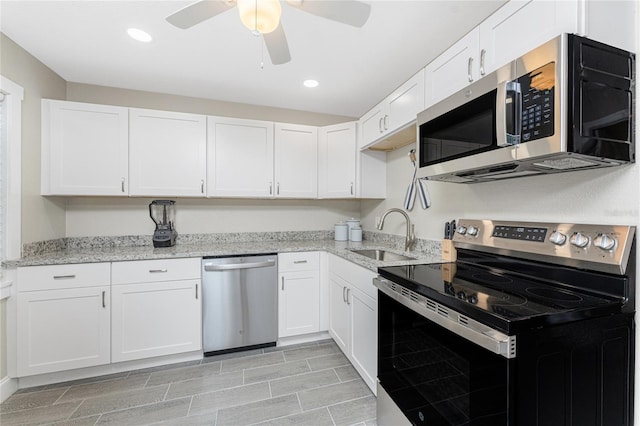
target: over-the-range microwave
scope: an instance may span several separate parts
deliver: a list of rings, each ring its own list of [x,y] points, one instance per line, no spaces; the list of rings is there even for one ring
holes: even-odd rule
[[[433,180],[464,183],[471,183],[540,174],[605,167],[635,162],[634,128],[635,54],[572,34],[563,34],[430,107],[418,115],[418,147],[419,175]]]

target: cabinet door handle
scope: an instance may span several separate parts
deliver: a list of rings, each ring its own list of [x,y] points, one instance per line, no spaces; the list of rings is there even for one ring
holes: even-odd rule
[[[281,287],[282,291],[284,291],[285,278],[284,275],[281,279],[281,284],[282,282]]]
[[[121,192],[124,193],[125,193],[125,178],[123,178],[125,177],[121,178]]]
[[[149,273],[166,273],[167,271],[167,269],[153,269],[149,270]]]
[[[201,193],[204,194],[204,180],[201,180]]]
[[[272,195],[273,193],[273,187],[272,182],[269,182],[269,195]]]
[[[195,287],[195,298],[197,301],[198,297],[198,285],[196,282]]]
[[[75,279],[76,277],[76,275],[74,274],[72,275],[61,275],[53,276],[53,279],[57,280],[64,279]]]
[[[347,305],[350,305],[351,303],[350,304],[349,299],[350,290],[349,288],[345,289],[347,290],[346,295],[346,301]]]
[[[277,182],[276,189],[276,194],[279,195],[280,193],[280,184],[281,183]]]
[[[383,118],[382,116],[379,120],[379,133],[383,133],[383,128],[382,124],[383,122]]]
[[[352,181],[350,184],[350,195],[354,195],[354,186]]]
[[[106,303],[105,299],[106,295],[106,291],[102,291],[102,307],[105,308],[106,308]]]
[[[482,49],[480,55],[480,73],[483,77],[485,74],[485,62],[486,50],[484,49]]]
[[[468,62],[468,80],[469,82],[473,82],[472,70],[473,64],[473,58],[471,57],[469,57]]]
[[[346,295],[345,297],[346,291],[346,287],[343,287],[343,302],[347,303],[346,302]]]
[[[297,260],[299,261],[295,261],[292,263],[297,264],[303,264],[307,263],[307,260]]]
[[[388,115],[385,115],[383,119],[384,129],[385,131],[388,130]]]

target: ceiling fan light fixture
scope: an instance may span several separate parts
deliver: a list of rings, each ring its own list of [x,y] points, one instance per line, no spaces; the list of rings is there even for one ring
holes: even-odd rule
[[[279,0],[237,0],[237,6],[241,21],[250,31],[262,34],[267,34],[272,32],[278,27],[281,15],[281,6]]]

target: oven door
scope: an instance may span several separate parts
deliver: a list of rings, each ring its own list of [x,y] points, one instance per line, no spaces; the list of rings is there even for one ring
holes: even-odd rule
[[[378,377],[380,389],[378,408],[378,420],[380,424],[398,424],[397,417],[398,409],[410,423],[420,425],[512,425],[514,416],[513,403],[510,399],[513,373],[516,361],[494,353],[433,322],[378,290]]]

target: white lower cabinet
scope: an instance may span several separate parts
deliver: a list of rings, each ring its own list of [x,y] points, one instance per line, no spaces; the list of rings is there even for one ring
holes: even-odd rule
[[[93,264],[45,266],[18,268],[17,321],[17,375],[21,377],[106,364],[110,363],[110,308],[109,263]]]
[[[282,253],[278,255],[279,275],[278,320],[278,338],[301,335],[320,331],[320,289],[319,252],[304,252],[302,253]]]
[[[329,321],[329,332],[371,390],[376,394],[377,360],[377,291],[372,282],[376,275],[374,272],[332,255],[329,255],[330,316]]]
[[[111,355],[112,363],[201,350],[201,297],[200,258],[192,259],[169,259],[112,263],[112,326]],[[134,279],[139,281],[130,282]]]

